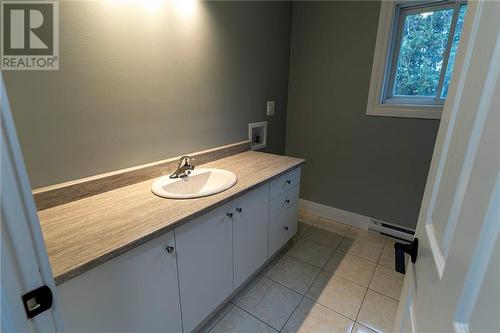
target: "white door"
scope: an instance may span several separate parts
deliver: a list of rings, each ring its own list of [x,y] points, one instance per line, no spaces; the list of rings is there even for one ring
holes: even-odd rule
[[[1,299],[1,332],[63,332],[61,317],[55,291],[55,286],[31,191],[9,106],[3,79],[0,75],[1,105],[1,176],[0,180],[1,196],[1,226],[0,230],[1,240],[1,285],[0,289]],[[52,291],[53,301],[52,307],[46,311],[40,313],[30,320],[27,315],[20,297],[28,292],[45,285]],[[31,308],[36,309],[37,303],[33,302]]]
[[[233,278],[232,218],[225,214],[231,214],[231,203],[227,203],[175,229],[175,238],[177,250],[178,270],[183,326],[183,331],[187,333],[192,331],[226,299],[234,291]]]
[[[66,331],[71,333],[144,332],[159,332],[178,333],[182,332],[176,256],[173,230],[135,248],[64,283],[57,286]]]
[[[240,197],[236,198],[233,202],[233,218],[234,278],[235,290],[244,282],[261,266],[266,262],[268,255],[268,238],[269,226],[268,222],[269,198],[269,183],[268,183]]]
[[[469,9],[465,20],[462,40],[458,51],[454,77],[444,110],[439,130],[416,232],[420,244],[417,262],[407,268],[403,292],[393,332],[500,332],[500,242],[498,238],[500,223],[500,181],[499,177],[500,149],[500,1],[469,1]]]

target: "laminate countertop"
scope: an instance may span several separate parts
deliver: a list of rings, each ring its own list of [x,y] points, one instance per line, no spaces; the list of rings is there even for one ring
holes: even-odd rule
[[[44,210],[38,212],[42,231],[56,284],[60,284],[131,249],[175,228],[212,209],[225,203],[267,181],[303,164],[305,160],[291,157],[250,151],[223,158],[200,166],[226,169],[235,173],[239,179],[232,188],[211,196],[194,199],[169,199],[158,197],[151,192],[152,179]]]

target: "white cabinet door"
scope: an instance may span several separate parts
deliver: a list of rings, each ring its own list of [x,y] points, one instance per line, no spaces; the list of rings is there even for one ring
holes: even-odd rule
[[[225,300],[234,291],[233,278],[232,219],[225,214],[232,212],[230,202],[175,229],[179,275],[180,292],[182,308],[183,328],[185,332],[190,332]]]
[[[237,288],[259,268],[264,264],[268,256],[268,228],[269,192],[269,184],[265,184],[254,190],[234,200],[233,205],[234,213],[233,217],[234,281],[235,288]]]
[[[70,280],[58,286],[58,291],[66,332],[96,333],[101,332],[181,332],[181,320],[175,252],[169,254],[166,250],[167,246],[175,246],[172,232],[163,235]]]

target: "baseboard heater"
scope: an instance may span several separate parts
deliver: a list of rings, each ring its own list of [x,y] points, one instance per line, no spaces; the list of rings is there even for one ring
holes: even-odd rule
[[[379,233],[383,235],[388,236],[404,241],[412,241],[414,237],[415,231],[411,229],[398,225],[389,223],[385,221],[376,219],[374,218],[370,218],[369,227],[368,225],[368,230]]]

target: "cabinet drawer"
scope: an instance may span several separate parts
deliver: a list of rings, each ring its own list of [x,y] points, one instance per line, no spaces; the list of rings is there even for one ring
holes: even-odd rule
[[[270,221],[269,226],[269,258],[273,255],[296,233],[297,229],[297,213],[298,203],[296,203],[286,208],[284,212],[276,217]]]
[[[269,218],[272,219],[281,214],[284,210],[293,205],[298,201],[299,197],[299,192],[300,186],[296,184],[296,186],[283,193],[277,197],[270,201],[270,205]]]
[[[299,184],[300,182],[300,173],[301,169],[300,167],[288,172],[274,180],[270,184],[270,197],[272,200],[289,189]]]

